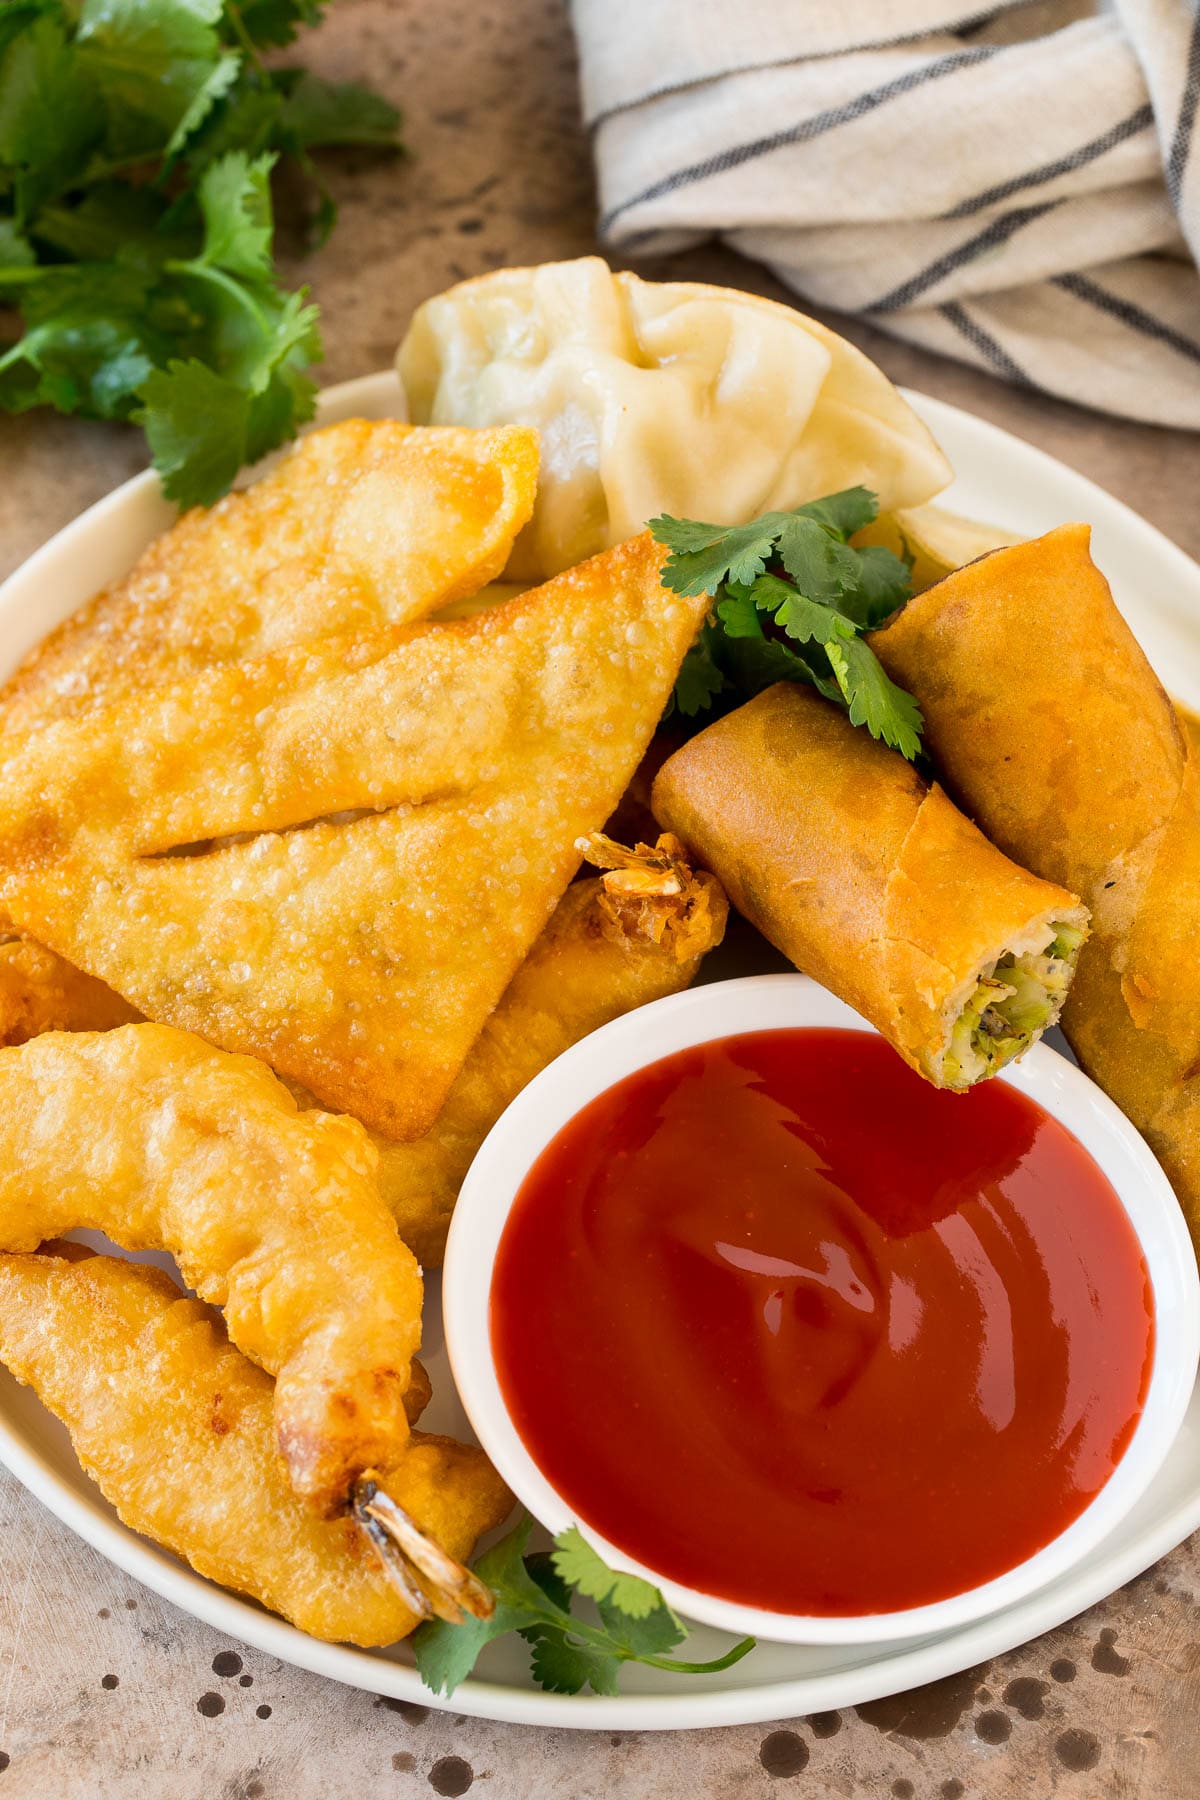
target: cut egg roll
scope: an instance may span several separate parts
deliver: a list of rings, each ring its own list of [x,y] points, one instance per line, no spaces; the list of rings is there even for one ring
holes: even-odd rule
[[[1142,1132],[1164,1166],[1200,1245],[1200,981],[1195,951],[1200,935],[1200,739],[1183,725],[1091,559],[1089,527],[1073,523],[960,569],[914,600],[871,643],[888,673],[917,696],[926,717],[926,743],[947,784],[998,845],[1045,877],[1075,887],[1093,911],[1092,928],[1063,1017],[1063,1027],[1081,1064]]]
[[[1088,923],[1088,912],[1072,892],[1028,873],[997,850],[937,787],[809,689],[780,683],[705,729],[671,757],[657,776],[652,797],[655,814],[720,879],[732,902],[781,952],[870,1021],[916,1071],[938,1087],[962,1092],[1022,1054],[1059,1016]]]

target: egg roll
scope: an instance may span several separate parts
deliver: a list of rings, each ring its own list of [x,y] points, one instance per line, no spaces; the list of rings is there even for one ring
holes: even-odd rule
[[[1078,890],[1093,911],[1092,927],[1063,1016],[1063,1028],[1081,1064],[1141,1131],[1162,1163],[1200,1245],[1200,977],[1195,956],[1200,933],[1200,742],[1182,724],[1091,558],[1089,527],[1074,523],[960,569],[914,600],[870,641],[889,675],[917,695],[925,716],[927,745],[948,785],[998,845],[1045,877]]]
[[[774,686],[704,730],[670,758],[656,778],[652,798],[655,814],[720,879],[732,902],[779,950],[875,1025],[911,1067],[936,1086],[962,1092],[1022,1054],[1058,1017],[1087,928],[1087,911],[1072,892],[1028,873],[997,850],[941,791],[813,691],[787,683]]]

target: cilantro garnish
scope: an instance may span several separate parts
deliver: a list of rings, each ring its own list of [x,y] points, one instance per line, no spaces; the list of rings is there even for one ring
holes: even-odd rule
[[[398,150],[399,115],[384,99],[357,84],[332,84],[299,67],[266,67],[261,51],[286,44],[323,12],[320,0],[11,0],[0,8],[0,304],[18,310],[23,331],[0,347],[0,410],[19,411],[47,404],[62,412],[142,424],[167,493],[182,504],[209,503],[227,489],[240,467],[289,438],[312,413],[314,388],[304,371],[321,356],[315,309],[280,285],[273,264],[272,169],[286,159],[309,185],[313,235],[328,235],[336,210],[311,153],[338,144]]]
[[[735,1664],[755,1646],[755,1639],[742,1639],[721,1657],[705,1662],[687,1662],[669,1654],[687,1636],[687,1628],[667,1605],[658,1589],[642,1578],[610,1569],[574,1526],[557,1535],[553,1552],[526,1553],[532,1522],[527,1518],[476,1562],[475,1570],[496,1596],[496,1612],[487,1620],[468,1619],[457,1626],[433,1620],[420,1626],[412,1639],[417,1667],[427,1687],[450,1696],[470,1672],[484,1646],[494,1638],[516,1631],[531,1646],[531,1673],[540,1686],[554,1692],[577,1693],[587,1686],[599,1694],[614,1695],[621,1664],[633,1662],[680,1673],[716,1673]],[[597,1624],[577,1615],[572,1610],[575,1595],[594,1601]]]
[[[656,540],[671,552],[663,571],[663,584],[682,595],[710,594],[714,603],[710,616],[683,663],[674,690],[674,707],[688,718],[710,710],[723,694],[735,703],[780,680],[804,681],[845,707],[852,721],[914,761],[920,752],[922,717],[914,698],[890,681],[862,634],[881,623],[910,597],[909,565],[883,547],[856,548],[848,540],[877,516],[877,497],[858,486],[786,512],[772,512],[741,526],[724,527],[663,516],[649,522]]]

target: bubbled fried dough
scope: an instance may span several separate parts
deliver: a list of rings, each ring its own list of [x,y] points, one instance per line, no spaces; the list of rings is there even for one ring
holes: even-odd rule
[[[16,925],[121,993],[139,1012],[264,1060],[331,1106],[399,1140],[428,1130],[481,1027],[562,894],[577,864],[576,839],[604,824],[644,751],[709,601],[666,593],[659,580],[662,553],[646,534],[472,620],[391,629],[348,646],[334,639],[219,668],[0,743],[0,903]]]
[[[272,1382],[228,1342],[217,1317],[199,1301],[183,1298],[162,1272],[104,1257],[73,1261],[43,1255],[0,1255],[0,1359],[65,1424],[83,1466],[128,1527],[151,1536],[206,1577],[254,1598],[315,1637],[377,1647],[405,1638],[419,1621],[384,1574],[373,1550],[349,1515],[323,1519],[296,1496],[275,1448]],[[469,1556],[478,1537],[504,1520],[512,1499],[480,1450],[444,1438],[415,1432],[381,1468],[380,1483],[417,1523],[457,1559]]]
[[[400,1240],[376,1185],[376,1153],[357,1122],[317,1112],[299,1113],[291,1096],[265,1067],[168,1027],[140,1023],[104,1033],[50,1033],[0,1053],[0,1248],[23,1252],[79,1226],[100,1230],[128,1250],[163,1249],[174,1255],[190,1288],[224,1310],[231,1337],[241,1350],[278,1378],[274,1398],[278,1444],[295,1490],[321,1511],[336,1508],[361,1470],[393,1462],[408,1436],[405,1401],[419,1340],[422,1284],[416,1261]]]
[[[78,610],[38,645],[0,693],[0,732],[11,732],[84,711],[119,694],[199,672],[207,667],[330,636],[353,636],[424,617],[443,604],[472,594],[499,574],[534,504],[538,464],[537,432],[521,426],[474,431],[354,419],[310,433],[265,477],[207,509],[193,508],[151,544],[128,575]]]

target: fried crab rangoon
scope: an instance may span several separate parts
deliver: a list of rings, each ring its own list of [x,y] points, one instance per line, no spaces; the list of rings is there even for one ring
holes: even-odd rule
[[[0,1359],[66,1425],[79,1460],[127,1525],[156,1539],[203,1575],[259,1601],[318,1638],[378,1647],[407,1636],[432,1609],[424,1590],[404,1595],[390,1579],[353,1516],[322,1518],[295,1495],[276,1451],[271,1378],[230,1344],[213,1312],[201,1302],[183,1297],[162,1272],[97,1255],[80,1261],[45,1255],[0,1255]],[[512,1499],[480,1450],[416,1431],[380,1465],[378,1492],[444,1560],[468,1558],[478,1537],[504,1520]]]
[[[98,1229],[128,1250],[159,1249],[173,1253],[190,1288],[224,1311],[232,1341],[276,1378],[275,1409],[279,1448],[296,1492],[323,1513],[344,1505],[360,1473],[395,1459],[408,1433],[404,1402],[420,1337],[421,1275],[413,1255],[400,1240],[375,1184],[375,1151],[357,1122],[317,1112],[299,1113],[287,1090],[261,1064],[225,1053],[169,1027],[140,1023],[104,1033],[51,1033],[0,1053],[0,1248],[25,1252],[76,1227]]]
[[[441,1264],[454,1201],[476,1151],[504,1108],[553,1058],[595,1029],[642,1004],[688,987],[704,955],[722,940],[728,908],[715,877],[689,869],[678,841],[664,836],[653,849],[643,844],[631,851],[596,833],[576,846],[588,860],[611,872],[572,883],[485,1025],[430,1132],[409,1144],[378,1138],[380,1192],[393,1213],[400,1233],[427,1269]]]
[[[665,593],[659,579],[662,554],[646,534],[471,620],[393,628],[354,640],[330,639],[223,666],[0,740],[0,901],[15,926],[112,987],[143,1014],[264,1060],[331,1106],[401,1140],[428,1130],[479,1031],[566,888],[577,862],[576,839],[604,824],[643,753],[709,602]]]
[[[9,732],[84,711],[115,695],[296,644],[333,636],[358,635],[423,617],[443,604],[471,595],[499,574],[534,505],[538,465],[538,433],[522,425],[477,431],[355,419],[304,436],[273,472],[208,509],[194,508],[153,541],[130,573],[73,614],[36,646],[0,695],[0,731]]]

